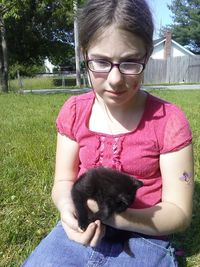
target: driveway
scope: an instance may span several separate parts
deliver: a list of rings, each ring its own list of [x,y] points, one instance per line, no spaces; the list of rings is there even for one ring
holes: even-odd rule
[[[82,88],[78,89],[74,88],[70,89],[71,88],[64,88],[60,89],[60,88],[58,89],[41,89],[23,90],[19,90],[19,93],[26,94],[30,93],[35,94],[46,94],[65,93],[75,93],[79,94],[80,93],[88,92],[92,89],[88,88]],[[146,90],[159,89],[180,90],[200,90],[200,84],[181,84],[177,85],[164,85],[146,86],[142,86],[142,89]]]
[[[200,84],[180,84],[178,85],[163,85],[147,86],[142,86],[142,88],[146,89],[144,90],[153,89],[162,89],[177,90],[200,90]]]

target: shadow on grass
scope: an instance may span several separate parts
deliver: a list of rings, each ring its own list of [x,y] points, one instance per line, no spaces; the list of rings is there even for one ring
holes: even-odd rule
[[[199,244],[200,236],[200,229],[199,225],[200,219],[200,184],[199,182],[195,182],[194,203],[193,210],[193,214],[192,221],[190,226],[184,233],[178,234],[174,236],[174,242],[177,249],[179,249],[183,250],[184,254],[184,256],[178,257],[178,259],[180,266],[181,267],[191,266],[192,265],[187,265],[186,258],[196,255],[200,253],[200,248]],[[197,266],[200,266],[200,262],[199,265]]]

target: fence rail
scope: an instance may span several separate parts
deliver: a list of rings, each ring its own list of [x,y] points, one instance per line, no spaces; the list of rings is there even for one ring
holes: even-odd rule
[[[166,60],[150,59],[146,67],[144,75],[144,83],[146,84],[150,84],[173,83],[179,83],[183,82],[188,83],[199,83],[200,81],[200,55],[198,55],[193,56],[185,56],[181,57],[169,58]]]

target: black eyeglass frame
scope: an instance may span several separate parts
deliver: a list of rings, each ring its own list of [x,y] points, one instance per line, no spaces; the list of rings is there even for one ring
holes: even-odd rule
[[[95,73],[109,73],[115,65],[117,67],[121,74],[128,75],[137,75],[141,74],[144,70],[146,66],[146,63],[144,63],[136,61],[126,61],[118,63],[114,63],[108,60],[100,59],[87,59],[86,62],[87,68],[91,71]],[[140,72],[135,74],[125,73],[120,69],[120,65],[124,63],[132,63],[137,64],[141,66],[142,66],[142,68]],[[99,62],[97,61],[105,62],[110,64],[110,69],[107,71],[96,71],[90,68],[89,64],[90,62],[94,62],[96,61]],[[144,59],[144,62],[146,62],[146,55],[140,60]]]

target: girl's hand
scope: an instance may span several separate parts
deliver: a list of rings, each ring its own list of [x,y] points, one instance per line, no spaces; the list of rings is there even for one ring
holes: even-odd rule
[[[69,239],[75,241],[84,245],[84,246],[88,246],[95,247],[100,242],[103,237],[105,233],[105,226],[101,224],[102,223],[98,220],[94,222],[89,224],[87,228],[83,233],[78,226],[78,222],[75,216],[73,211],[69,209],[66,210],[66,209],[61,212],[61,222],[64,229]]]

